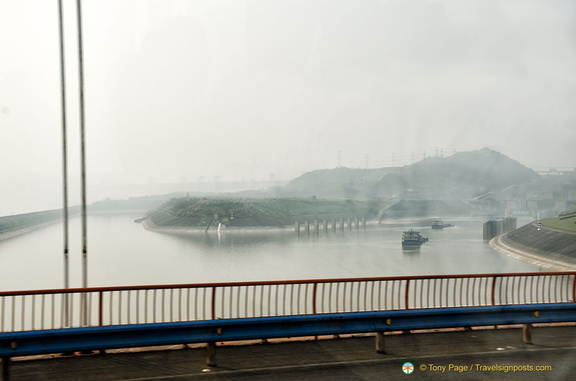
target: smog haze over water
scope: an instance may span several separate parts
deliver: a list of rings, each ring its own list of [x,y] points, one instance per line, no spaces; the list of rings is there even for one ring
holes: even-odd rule
[[[88,186],[128,186],[132,184],[226,181],[289,180],[314,169],[337,167],[372,168],[407,165],[427,157],[490,147],[532,168],[575,167],[576,115],[576,2],[565,0],[373,0],[219,0],[203,1],[101,0],[82,2],[83,17]],[[61,207],[61,117],[57,2],[3,0],[0,4],[0,176],[1,215]],[[64,1],[71,202],[77,202],[79,167],[77,34],[75,2]],[[89,191],[89,202],[111,195]]]

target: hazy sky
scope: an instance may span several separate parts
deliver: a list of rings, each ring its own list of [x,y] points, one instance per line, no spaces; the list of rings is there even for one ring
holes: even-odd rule
[[[88,170],[90,183],[180,182],[184,178],[194,182],[200,177],[230,181],[246,179],[290,179],[310,170],[341,165],[351,167],[379,167],[408,164],[439,152],[449,153],[490,147],[532,167],[576,167],[576,2],[567,0],[313,0],[83,0]],[[57,0],[0,0],[0,186],[23,190],[22,175],[43,175],[57,180],[61,170],[61,135]],[[66,40],[71,176],[78,174],[78,133],[75,1],[65,0]]]

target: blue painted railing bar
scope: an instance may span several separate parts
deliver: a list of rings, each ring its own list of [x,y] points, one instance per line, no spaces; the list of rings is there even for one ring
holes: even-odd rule
[[[95,350],[189,343],[198,343],[306,336],[397,331],[438,328],[546,323],[576,321],[576,303],[563,304],[548,304],[422,309],[351,313],[288,316],[163,323],[92,327],[5,333],[0,333],[0,357],[5,358],[28,355],[87,350]]]

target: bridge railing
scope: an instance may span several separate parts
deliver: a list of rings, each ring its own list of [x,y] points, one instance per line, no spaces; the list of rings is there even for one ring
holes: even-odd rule
[[[0,292],[0,332],[9,332],[80,327],[224,319],[340,313],[368,312],[419,309],[575,302],[576,272],[547,272],[543,273],[516,273],[366,278],[192,284],[62,289]]]

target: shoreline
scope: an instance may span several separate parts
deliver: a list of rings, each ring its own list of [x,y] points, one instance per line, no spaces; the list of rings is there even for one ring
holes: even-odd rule
[[[502,238],[506,234],[502,234],[489,240],[489,245],[495,250],[510,257],[533,265],[542,268],[552,271],[571,271],[576,270],[576,263],[571,263],[552,259],[539,254],[512,246],[503,242]]]
[[[217,225],[211,226],[207,232],[205,227],[165,227],[157,225],[148,218],[147,218],[140,222],[142,224],[143,228],[149,231],[168,234],[197,234],[220,233],[228,232],[231,233],[252,233],[275,232],[286,232],[293,231],[295,227],[284,226],[286,227],[225,227],[218,231]]]
[[[4,232],[0,232],[0,242],[6,240],[20,236],[31,232],[40,229],[47,227],[56,223],[62,223],[63,218],[59,218],[52,220],[31,225],[25,227],[17,228],[13,230],[9,230]],[[132,214],[137,212],[141,214],[147,211],[141,209],[135,209],[131,210],[124,210],[120,211],[110,210],[104,210],[88,211],[88,216],[93,215],[118,214]],[[69,221],[80,216],[79,214],[69,215]]]
[[[57,220],[49,221],[37,224],[36,224],[21,228],[17,228],[17,229],[4,232],[0,232],[0,242],[26,234],[31,232],[51,225],[63,221],[57,218]]]

